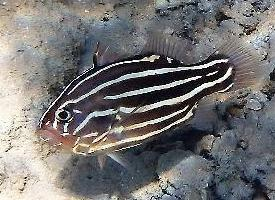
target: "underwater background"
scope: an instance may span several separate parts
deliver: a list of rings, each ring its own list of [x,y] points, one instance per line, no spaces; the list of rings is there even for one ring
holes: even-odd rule
[[[139,200],[217,199],[221,200],[252,199],[258,200],[275,199],[275,97],[275,72],[273,72],[275,61],[275,2],[271,0],[142,0],[13,0],[0,0],[0,199],[45,200],[51,199],[66,200],[118,200],[122,199]],[[225,102],[216,104],[216,117],[210,119],[206,116],[201,116],[200,120],[194,121],[188,126],[163,135],[156,140],[124,152],[135,168],[135,173],[130,172],[109,158],[103,170],[99,168],[96,158],[62,153],[46,144],[41,143],[35,133],[39,119],[48,106],[60,93],[67,84],[81,72],[91,65],[94,46],[98,40],[109,45],[112,50],[127,55],[134,55],[141,51],[149,32],[155,31],[192,41],[192,48],[187,50],[186,63],[194,63],[202,60],[232,35],[239,37],[246,41],[261,59],[269,82],[261,91],[243,90]]]

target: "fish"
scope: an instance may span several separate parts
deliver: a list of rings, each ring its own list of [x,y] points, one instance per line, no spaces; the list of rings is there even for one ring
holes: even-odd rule
[[[134,147],[155,139],[162,134],[184,125],[195,116],[196,111],[205,106],[201,102],[212,95],[216,95],[249,87],[260,87],[262,81],[261,64],[254,52],[238,41],[231,40],[223,45],[201,62],[190,64],[185,64],[183,59],[186,55],[187,48],[186,43],[171,36],[155,35],[148,39],[143,51],[139,54],[120,59],[115,53],[111,53],[108,47],[100,51],[98,43],[93,57],[94,65],[74,79],[50,105],[41,118],[36,132],[42,139],[50,144],[80,155],[111,155],[115,152]],[[205,117],[207,118],[207,113],[204,113]]]

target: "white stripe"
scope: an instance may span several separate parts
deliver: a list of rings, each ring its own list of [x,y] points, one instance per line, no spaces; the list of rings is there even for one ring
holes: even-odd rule
[[[88,134],[83,136],[83,138],[96,137],[98,134],[98,132],[92,132]]]
[[[148,125],[160,123],[161,122],[169,119],[177,115],[182,113],[187,110],[187,109],[189,106],[184,107],[186,108],[177,111],[169,115],[155,119],[151,120],[136,124],[129,126],[124,128],[124,130],[131,130],[144,127]]]
[[[68,95],[72,93],[76,88],[84,82],[97,75],[102,72],[107,70],[111,68],[119,65],[126,64],[142,62],[153,62],[161,56],[153,55],[149,57],[145,57],[139,60],[124,61],[122,62],[115,63],[111,65],[107,66],[104,68],[87,77],[81,81],[73,88],[72,89],[68,94]]]
[[[172,63],[173,59],[168,57],[166,58],[168,62],[168,63]]]
[[[68,127],[69,123],[65,123],[63,127],[63,131],[64,133],[68,133]]]
[[[116,114],[117,112],[116,110],[112,109],[107,109],[109,110],[99,111],[95,111],[89,114],[79,125],[75,130],[73,133],[73,135],[77,135],[75,134],[80,131],[80,130],[84,128],[89,121],[90,119],[98,117],[112,115],[112,114]]]
[[[73,109],[73,112],[77,114],[81,114],[82,112],[82,111],[75,109]]]
[[[226,80],[232,73],[232,67],[230,67],[224,76],[212,82],[208,82],[201,85],[190,92],[181,96],[170,99],[165,100],[151,104],[141,107],[139,108],[141,109],[136,110],[136,113],[146,112],[147,111],[164,106],[168,106],[176,104],[184,101],[191,98],[203,90],[216,85]],[[123,110],[127,111],[132,110],[135,108],[120,107],[120,111],[122,112]]]
[[[77,137],[77,139],[74,144],[75,147],[79,142],[81,138],[79,137]]]
[[[87,150],[88,152],[88,150],[90,146],[90,145],[83,143],[78,143],[80,144],[77,143],[73,148],[73,150],[72,148],[73,153],[82,155],[86,155],[88,153],[86,152],[81,152],[77,150],[79,147],[82,148],[86,148]]]
[[[70,133],[66,132],[64,132],[59,135],[62,135],[64,137],[70,135]]]
[[[228,91],[234,84],[235,83],[231,83],[228,87],[222,90],[221,90],[217,92],[222,93]]]
[[[53,128],[56,129],[57,129],[57,125],[58,127],[56,116],[52,125]],[[40,128],[41,128],[41,127],[40,126]]]
[[[202,77],[203,76],[196,76],[194,77],[188,78],[183,80],[175,81],[174,82],[163,85],[154,86],[131,91],[130,92],[126,92],[118,95],[110,96],[105,96],[104,99],[107,99],[112,100],[126,97],[149,93],[155,91],[164,90],[162,89],[167,89],[178,86],[191,81],[196,80]]]
[[[67,95],[68,95],[74,91],[77,87],[87,80],[93,77],[102,72],[118,65],[125,64],[143,62],[147,62],[145,61],[153,62],[161,56],[155,55],[151,55],[153,56],[142,58],[144,59],[138,60],[127,61],[115,63],[111,65],[107,66],[104,68],[89,76],[84,79],[77,84]],[[56,103],[66,91],[72,84],[73,82],[77,80],[82,76],[90,71],[92,69],[88,69],[82,74],[74,79],[73,80],[69,85],[65,87],[65,88],[60,95],[56,98],[54,102],[52,102],[50,106],[48,108],[43,114],[39,121],[39,127],[42,128],[42,122],[46,115],[50,110]],[[60,106],[60,108],[63,107],[65,106]]]
[[[96,151],[108,149],[114,147],[127,143],[131,143],[147,139],[148,138],[153,136],[170,129],[171,128],[176,125],[182,123],[187,120],[191,117],[193,116],[193,110],[196,106],[197,108],[197,104],[193,106],[184,117],[176,121],[161,129],[148,133],[144,135],[139,136],[125,139],[114,143],[108,143],[110,144],[100,146],[100,148],[90,148],[89,153],[96,152]]]
[[[120,112],[128,114],[133,112],[136,108],[136,107],[129,108],[125,107],[120,107],[119,109],[119,113]]]
[[[151,55],[151,56],[143,58],[143,59],[140,60],[143,61],[156,62],[154,61],[160,58],[160,56],[158,55]]]
[[[214,71],[214,72],[209,73],[205,76],[210,76],[215,74],[219,72],[218,71]]]
[[[71,103],[77,103],[82,100],[109,86],[116,83],[127,80],[135,78],[150,76],[155,75],[159,75],[167,73],[183,71],[187,70],[191,70],[204,69],[212,66],[219,63],[224,63],[228,62],[228,59],[222,59],[220,60],[216,60],[209,63],[203,65],[186,67],[170,68],[165,68],[153,70],[149,70],[135,73],[127,74],[122,76],[118,78],[107,82],[100,85],[93,89],[89,92],[83,95],[76,99],[67,101],[62,106],[61,104],[60,109]],[[133,62],[134,61],[129,61],[129,63]],[[120,63],[116,63],[117,65]],[[148,61],[148,60],[149,59],[145,60]],[[123,62],[126,63],[126,62],[127,61]],[[94,76],[96,74],[95,72]]]
[[[101,140],[109,134],[109,131],[102,133],[101,135],[95,138],[92,142],[92,144],[97,142]]]

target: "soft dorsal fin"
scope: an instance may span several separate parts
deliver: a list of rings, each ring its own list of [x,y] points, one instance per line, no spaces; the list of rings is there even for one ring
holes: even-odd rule
[[[166,36],[160,33],[150,33],[147,41],[142,51],[142,54],[146,54],[151,53],[161,55],[172,58],[176,59],[183,62],[184,63],[190,63],[190,59],[192,58],[191,53],[192,48],[192,44],[190,40],[185,39],[181,39],[171,36],[170,35]]]

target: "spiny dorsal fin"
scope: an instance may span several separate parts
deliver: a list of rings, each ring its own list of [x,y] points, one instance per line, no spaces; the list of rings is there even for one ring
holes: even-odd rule
[[[142,51],[142,54],[146,54],[151,53],[161,55],[172,58],[176,59],[183,62],[184,63],[190,63],[191,57],[191,53],[192,45],[190,40],[184,39],[179,39],[175,37],[171,36],[166,36],[160,33],[150,33],[147,41]]]
[[[100,42],[94,42],[97,40],[92,36],[87,36],[85,40],[81,43],[80,47],[79,64],[79,74],[81,74],[85,71],[90,69],[94,67],[98,67],[116,62],[126,57],[126,53],[121,53],[121,54],[113,52],[108,45],[106,45]],[[97,66],[95,66],[95,63],[92,63],[96,60],[97,62]]]
[[[266,82],[266,68],[264,65],[264,63],[252,48],[247,45],[243,40],[236,38],[231,38],[220,47],[217,50],[214,54],[219,55],[224,55],[229,58],[229,62],[233,64],[235,73],[234,80],[234,85],[232,89],[233,91],[236,90],[249,87],[258,90],[262,88]]]
[[[100,66],[101,66],[113,63],[117,61],[122,59],[122,58],[126,56],[124,54],[122,55],[121,53],[121,55],[112,51],[110,48],[110,46],[105,46],[104,44],[100,43],[98,43],[95,48],[95,51],[97,55],[97,65]]]

